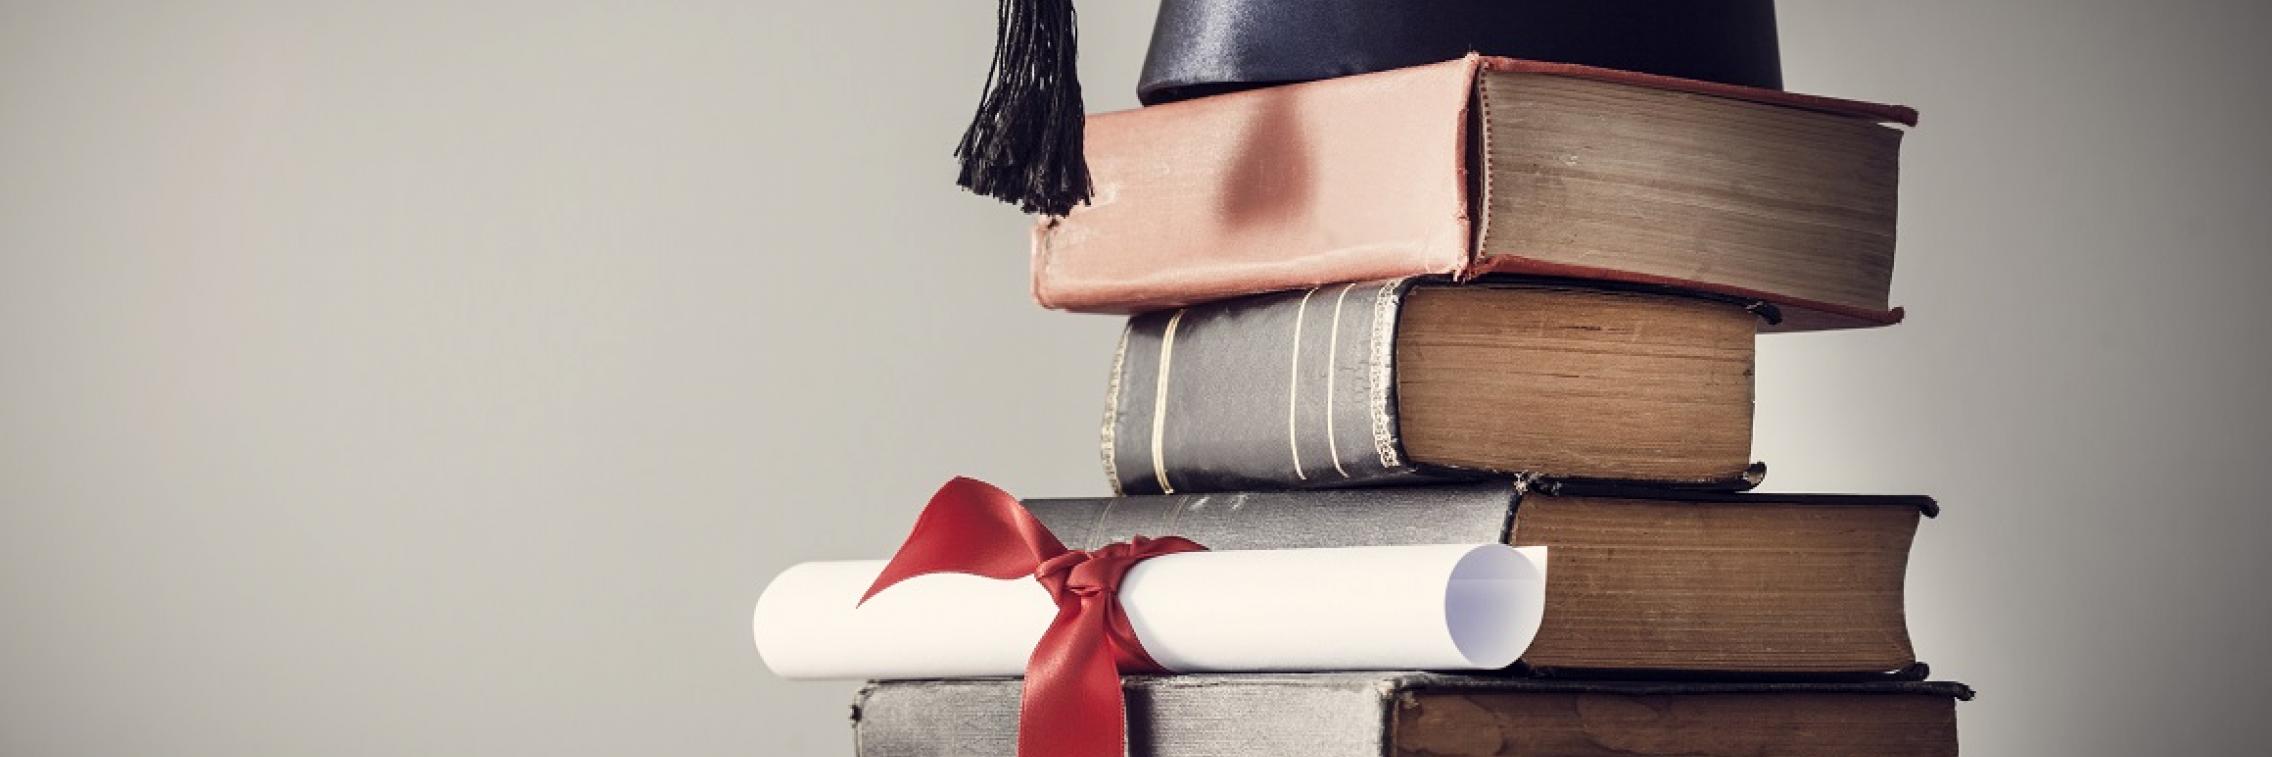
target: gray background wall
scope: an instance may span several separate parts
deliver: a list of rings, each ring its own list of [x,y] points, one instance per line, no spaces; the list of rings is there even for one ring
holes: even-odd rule
[[[766,674],[747,641],[747,610],[765,580],[792,561],[885,555],[935,483],[966,472],[1036,496],[1101,493],[1093,436],[1115,320],[1043,313],[1025,299],[1024,218],[951,188],[948,152],[972,105],[991,45],[991,2],[0,3],[0,751],[9,754],[845,754],[848,683],[788,684]],[[1757,454],[1773,462],[1772,488],[1933,492],[1949,511],[1922,532],[1911,574],[1914,636],[1939,673],[1983,688],[1960,716],[1970,754],[2200,754],[2250,751],[2268,736],[2266,507],[2257,485],[2272,447],[2264,286],[2272,272],[2266,14],[2244,3],[1808,2],[1783,8],[1784,56],[1792,89],[1917,105],[1926,116],[1907,144],[1898,298],[1912,314],[1898,329],[1768,339],[1762,348]],[[1153,4],[1084,2],[1084,72],[1094,110],[1129,107]]]

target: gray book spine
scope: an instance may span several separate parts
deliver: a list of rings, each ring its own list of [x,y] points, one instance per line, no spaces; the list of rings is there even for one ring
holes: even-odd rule
[[[1024,505],[1069,548],[1090,549],[1136,536],[1181,535],[1214,549],[1264,549],[1504,542],[1519,495],[1512,481],[1498,480],[1425,487],[1314,491],[1133,496],[1117,498],[1025,500]]]
[[[1333,285],[1311,290],[1242,297],[1130,318],[1114,364],[1102,441],[1104,464],[1116,492],[1133,495],[1296,488],[1309,489],[1382,484],[1423,475],[1405,458],[1398,432],[1392,363],[1398,311],[1411,280]]]
[[[1131,757],[1383,757],[1389,704],[1397,689],[1393,679],[1362,675],[1288,676],[1180,676],[1131,680],[1125,689],[1129,748]],[[863,688],[854,706],[856,753],[861,757],[1014,757],[1021,685],[1016,679],[886,682]]]

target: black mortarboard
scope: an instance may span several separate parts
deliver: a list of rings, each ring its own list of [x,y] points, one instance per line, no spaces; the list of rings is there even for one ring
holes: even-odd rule
[[[1139,99],[1150,105],[1246,87],[1327,78],[1451,60],[1469,53],[1578,64],[1772,89],[1782,87],[1773,0],[1667,2],[1662,0],[1163,0],[1138,88]]]
[[[1781,74],[1772,0],[1663,1],[1651,0],[1163,0],[1138,88],[1140,101],[1152,105],[1243,88],[1364,73],[1454,59],[1469,52],[1603,67],[1779,90]],[[1088,200],[1092,188],[1081,153],[1083,108],[1074,69],[1076,29],[1072,0],[1001,0],[996,53],[980,108],[955,154],[962,160],[961,186],[1019,205],[1024,211],[1060,215]]]

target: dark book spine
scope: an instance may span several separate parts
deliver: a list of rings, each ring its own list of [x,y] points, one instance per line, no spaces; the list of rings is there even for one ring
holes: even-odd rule
[[[1137,536],[1184,536],[1214,549],[1264,549],[1503,542],[1520,492],[1511,480],[1496,480],[1431,486],[1300,492],[1261,492],[1135,496],[1095,499],[1034,499],[1023,503],[1063,543],[1075,549],[1091,549]]]
[[[1102,446],[1105,468],[1119,493],[1158,494],[1265,489],[1308,489],[1381,484],[1423,475],[1405,457],[1397,432],[1393,358],[1398,309],[1411,280],[1357,283],[1240,298],[1136,316],[1130,320],[1114,362]]]

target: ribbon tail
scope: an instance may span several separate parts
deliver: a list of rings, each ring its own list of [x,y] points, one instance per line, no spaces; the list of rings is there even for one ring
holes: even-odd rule
[[[1109,595],[1082,597],[1078,604],[1065,603],[1029,658],[1021,699],[1018,757],[1122,757],[1125,753],[1125,706],[1120,678],[1107,642],[1101,603],[1114,601]]]
[[[940,487],[920,514],[911,533],[860,599],[860,604],[900,581],[930,573],[947,572],[968,573],[1001,580],[1030,576],[1041,562],[1067,552],[1066,548],[1008,492],[976,479],[956,477]]]

